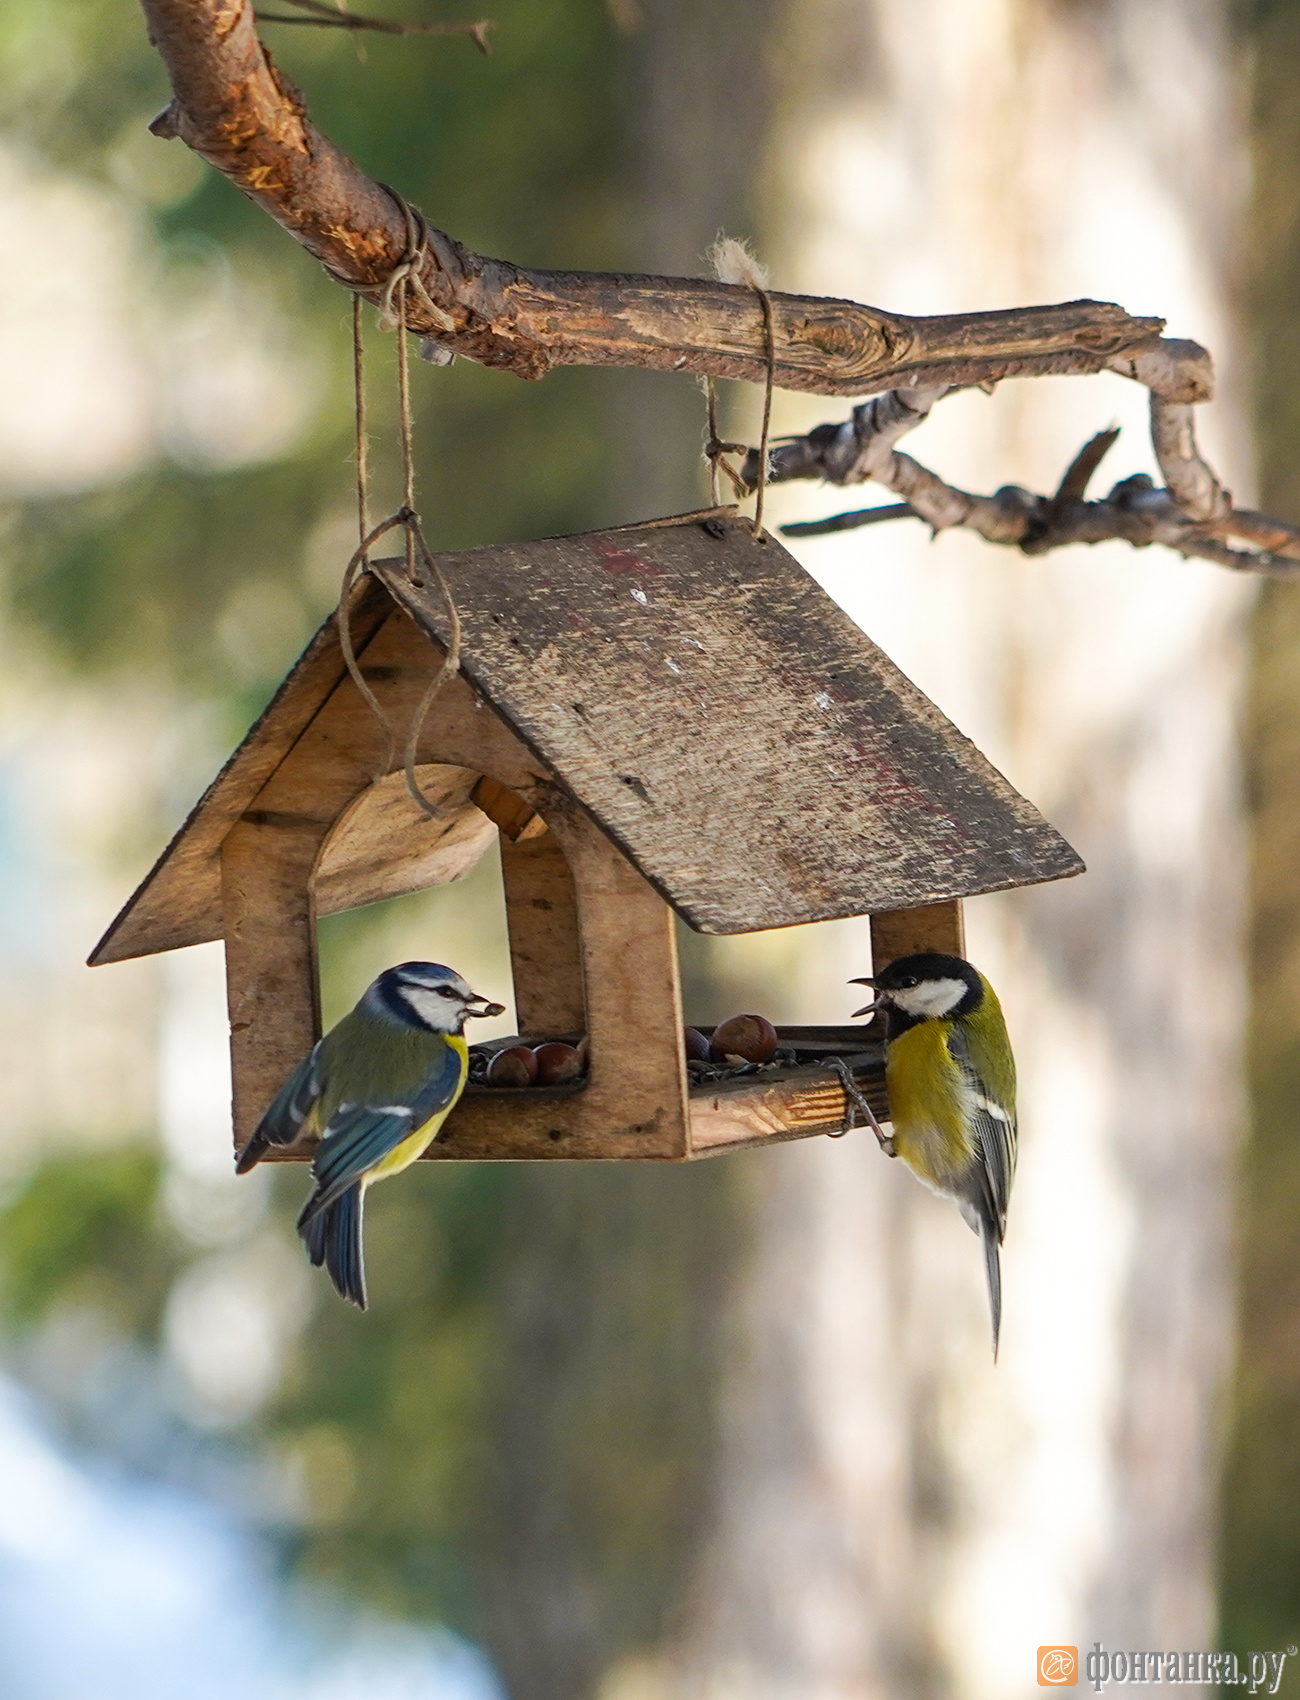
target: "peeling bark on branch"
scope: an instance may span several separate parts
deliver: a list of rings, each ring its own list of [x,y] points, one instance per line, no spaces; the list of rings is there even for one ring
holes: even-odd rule
[[[902,503],[782,528],[789,535],[820,535],[896,518],[917,517],[937,531],[958,527],[973,530],[986,540],[1038,555],[1068,544],[1122,540],[1139,547],[1156,543],[1233,568],[1284,577],[1300,576],[1300,528],[1232,505],[1231,497],[1198,451],[1192,403],[1211,397],[1213,377],[1209,355],[1196,344],[1167,338],[1134,360],[1124,357],[1107,365],[1150,387],[1152,445],[1167,486],[1159,489],[1145,473],[1124,479],[1101,502],[1084,501],[1086,486],[1119,432],[1103,431],[1083,446],[1050,498],[1010,484],[985,497],[954,487],[893,446],[905,433],[916,428],[949,390],[942,387],[886,392],[857,407],[847,422],[819,425],[807,434],[779,444],[769,452],[768,483],[815,478],[841,486],[874,480],[905,499]],[[757,480],[758,452],[750,448],[740,475],[751,489]],[[1234,549],[1229,538],[1252,546]]]
[[[299,92],[283,77],[258,39],[248,0],[141,0],[153,42],[166,64],[175,99],[151,126],[157,135],[180,138],[263,208],[344,283],[375,301],[406,247],[405,217],[390,195],[313,127]],[[707,280],[528,270],[474,253],[441,232],[430,229],[430,256],[421,275],[430,297],[455,325],[449,332],[412,298],[407,319],[414,332],[433,337],[438,350],[532,378],[563,364],[633,366],[763,382],[767,376],[763,313],[751,289]],[[845,301],[772,293],[777,387],[847,396],[901,384],[969,384],[1040,373],[1091,373],[1124,359],[1133,366],[1148,357],[1163,321],[1134,318],[1112,304],[1085,302],[957,316],[912,318]]]

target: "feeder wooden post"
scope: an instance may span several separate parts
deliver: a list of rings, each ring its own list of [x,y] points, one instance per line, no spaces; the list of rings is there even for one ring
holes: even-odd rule
[[[310,877],[319,846],[319,830],[295,830],[293,822],[244,818],[227,833],[220,850],[236,1149],[242,1148],[285,1078],[285,1058],[299,1059],[307,1054],[321,1034],[315,919]]]
[[[553,831],[536,837],[512,839],[503,831],[501,839],[502,874],[519,1034],[541,1036],[583,1032],[586,1028],[582,965],[575,885],[562,849]]]
[[[910,954],[933,951],[965,957],[964,923],[960,899],[909,909],[903,909],[872,915],[870,921],[873,973],[878,973],[890,962]]]

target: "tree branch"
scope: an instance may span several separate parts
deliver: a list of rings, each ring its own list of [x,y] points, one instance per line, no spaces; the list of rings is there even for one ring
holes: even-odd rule
[[[167,67],[175,98],[151,126],[156,135],[180,138],[263,208],[344,283],[377,302],[385,280],[406,251],[406,221],[395,200],[311,125],[300,93],[279,73],[258,38],[249,0],[141,0],[152,39]],[[761,382],[767,378],[764,316],[752,289],[707,280],[528,270],[474,253],[433,229],[422,279],[438,316],[412,295],[407,322],[430,341],[435,358],[457,354],[531,378],[561,364],[637,366]],[[773,293],[776,385],[789,389],[850,396],[896,384],[970,384],[1035,373],[1087,373],[1148,358],[1163,321],[1132,317],[1115,305],[1087,302],[958,316],[912,318],[845,301]]]
[[[769,451],[769,483],[811,477],[842,485],[874,479],[907,500],[780,528],[788,536],[816,536],[910,516],[924,520],[935,532],[961,526],[987,539],[1037,556],[1068,544],[1121,540],[1138,547],[1160,543],[1186,556],[1206,558],[1230,568],[1290,578],[1300,576],[1300,529],[1249,510],[1237,510],[1196,446],[1190,405],[1151,395],[1152,439],[1167,486],[1161,489],[1144,473],[1121,480],[1101,502],[1084,500],[1088,482],[1119,434],[1115,427],[1097,434],[1079,451],[1050,498],[1010,484],[985,497],[952,486],[892,446],[902,434],[918,425],[946,391],[933,390],[904,396],[894,391],[865,403],[842,425],[822,425]],[[1169,343],[1163,368],[1148,367],[1147,378],[1182,393],[1177,374],[1179,360],[1198,363],[1203,353],[1196,345]],[[758,452],[750,448],[741,471],[743,480],[751,489],[758,472]],[[1245,549],[1231,547],[1228,538],[1251,545]]]

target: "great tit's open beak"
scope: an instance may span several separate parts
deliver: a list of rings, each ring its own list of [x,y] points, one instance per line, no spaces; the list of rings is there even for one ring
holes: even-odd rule
[[[475,993],[465,1003],[465,1012],[467,1016],[477,1018],[485,1018],[498,1016],[504,1013],[505,1005],[488,1001],[483,995]],[[472,1007],[476,1004],[484,1007]]]
[[[855,1019],[862,1016],[874,1014],[885,1007],[887,1000],[883,998],[878,998],[860,1010],[853,1012],[851,1019]],[[869,986],[874,989],[875,981],[872,976],[851,979],[848,984]]]

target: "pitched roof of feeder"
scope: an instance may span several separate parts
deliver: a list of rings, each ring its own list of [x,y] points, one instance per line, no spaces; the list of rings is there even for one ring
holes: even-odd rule
[[[745,519],[699,520],[678,521],[438,556],[461,615],[463,673],[689,923],[704,932],[736,933],[912,906],[1074,875],[1084,867],[1076,852],[872,642],[774,539],[755,540]],[[90,959],[98,963],[220,936],[219,851],[221,841],[336,687],[349,688],[332,619],[322,629]],[[381,562],[354,599],[353,634],[359,653],[397,603],[442,648],[447,642],[447,613],[438,589],[411,585],[400,562]],[[173,914],[184,887],[188,921]]]

